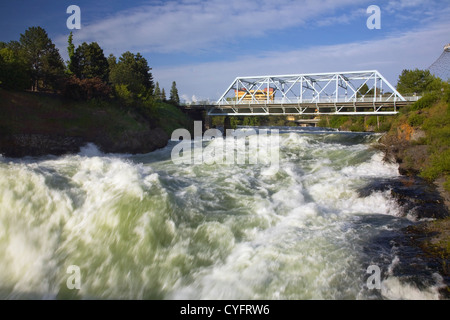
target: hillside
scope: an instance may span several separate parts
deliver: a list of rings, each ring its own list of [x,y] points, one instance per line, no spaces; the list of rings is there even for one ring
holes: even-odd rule
[[[89,142],[95,143],[102,151],[116,153],[146,153],[165,146],[170,138],[170,134],[174,127],[188,127],[193,122],[175,106],[161,102],[155,103],[151,117],[144,117],[140,112],[123,106],[116,100],[109,101],[93,99],[89,101],[77,101],[64,98],[60,95],[39,93],[8,91],[0,88],[0,154],[11,157],[34,156],[49,154],[59,155],[78,152],[80,147]]]

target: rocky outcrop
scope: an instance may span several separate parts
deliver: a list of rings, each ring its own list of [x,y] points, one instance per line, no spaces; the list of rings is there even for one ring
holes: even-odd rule
[[[10,134],[0,138],[0,154],[7,157],[41,156],[50,154],[53,155],[62,155],[68,153],[74,153],[79,152],[80,148],[84,143],[83,138],[79,137],[56,136],[45,134]]]
[[[384,152],[386,161],[396,161],[399,165],[399,174],[412,176],[413,175],[418,175],[420,172],[426,165],[429,160],[428,146],[424,144],[420,144],[421,139],[425,139],[425,134],[422,130],[412,127],[407,124],[402,124],[397,128],[396,132],[390,132],[388,133],[380,139],[378,147]]]
[[[166,146],[170,138],[164,130],[160,128],[156,128],[140,132],[128,131],[123,132],[123,133],[119,140],[109,136],[99,136],[92,142],[98,146],[104,153],[121,153],[140,154],[147,153]]]
[[[104,153],[128,153],[132,154],[147,153],[163,147],[167,145],[169,138],[167,134],[160,128],[155,128],[144,131],[134,132],[132,131],[124,132],[120,138],[111,137],[105,134],[92,138],[44,134],[27,134],[23,133],[19,134],[11,134],[0,136],[0,154],[7,157],[43,156],[46,155],[60,155],[78,153],[81,147],[90,142],[96,144]]]

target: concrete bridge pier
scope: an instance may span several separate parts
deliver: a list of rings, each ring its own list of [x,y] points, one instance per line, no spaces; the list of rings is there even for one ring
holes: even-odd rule
[[[202,118],[203,132],[204,132],[212,127],[212,118],[208,113],[206,110],[202,113]]]
[[[226,137],[227,131],[227,129],[233,129],[231,123],[231,121],[230,116],[226,116],[224,120],[224,134]]]

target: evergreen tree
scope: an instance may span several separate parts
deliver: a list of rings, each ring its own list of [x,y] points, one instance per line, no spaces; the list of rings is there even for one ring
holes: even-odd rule
[[[159,86],[159,82],[156,82],[155,88],[154,90],[154,94],[155,98],[161,100],[161,91]]]
[[[166,97],[165,90],[166,89],[162,88],[161,95],[161,99],[162,101],[166,101]]]
[[[27,64],[31,72],[31,78],[33,83],[32,88],[34,90],[38,90],[41,85],[45,88],[55,88],[59,79],[61,78],[64,72],[64,64],[58,50],[52,42],[47,33],[42,27],[30,27],[20,37],[20,42],[21,50],[27,62]]]
[[[74,53],[71,65],[71,70],[76,77],[82,80],[85,79],[99,78],[104,82],[108,82],[109,68],[108,61],[104,55],[103,51],[96,41],[89,44],[85,42],[78,47]]]
[[[180,99],[178,94],[178,90],[176,86],[176,82],[174,81],[173,80],[172,85],[170,92],[170,102],[176,105],[179,105],[180,103]]]
[[[115,58],[110,56],[109,64],[114,66],[111,70],[109,80],[114,86],[121,85],[125,85],[130,92],[138,96],[148,96],[152,94],[154,85],[152,75],[150,72],[151,69],[148,65],[147,60],[138,53],[136,55],[128,51],[123,54],[116,63]]]
[[[111,76],[111,72],[115,67],[117,65],[117,61],[116,57],[112,54],[110,54],[107,59],[110,72],[110,76]]]

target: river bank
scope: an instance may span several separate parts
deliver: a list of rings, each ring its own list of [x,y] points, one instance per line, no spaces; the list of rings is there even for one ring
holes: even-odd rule
[[[80,101],[66,99],[59,95],[28,92],[17,92],[0,89],[0,153],[7,157],[42,156],[49,154],[58,155],[78,153],[82,147],[88,143],[93,143],[106,153],[121,153],[140,154],[154,151],[167,145],[171,133],[174,128],[189,126],[192,122],[190,118],[173,105],[160,102],[156,103],[150,119],[145,117],[131,108],[122,106],[118,100],[104,101],[100,100]]]
[[[417,258],[422,260],[427,267],[437,272],[442,278],[442,284],[439,291],[443,299],[450,299],[450,192],[445,188],[446,179],[442,176],[432,181],[427,181],[420,177],[421,173],[430,162],[429,146],[422,143],[426,137],[425,131],[420,128],[414,128],[403,122],[396,130],[391,130],[382,137],[376,147],[384,153],[386,162],[396,162],[399,166],[399,173],[404,177],[400,188],[392,188],[391,193],[403,207],[406,210],[413,210],[422,220],[415,224],[407,227],[403,230],[405,237],[399,240],[405,246],[419,249],[414,254]],[[404,270],[418,268],[415,266],[403,266]]]

